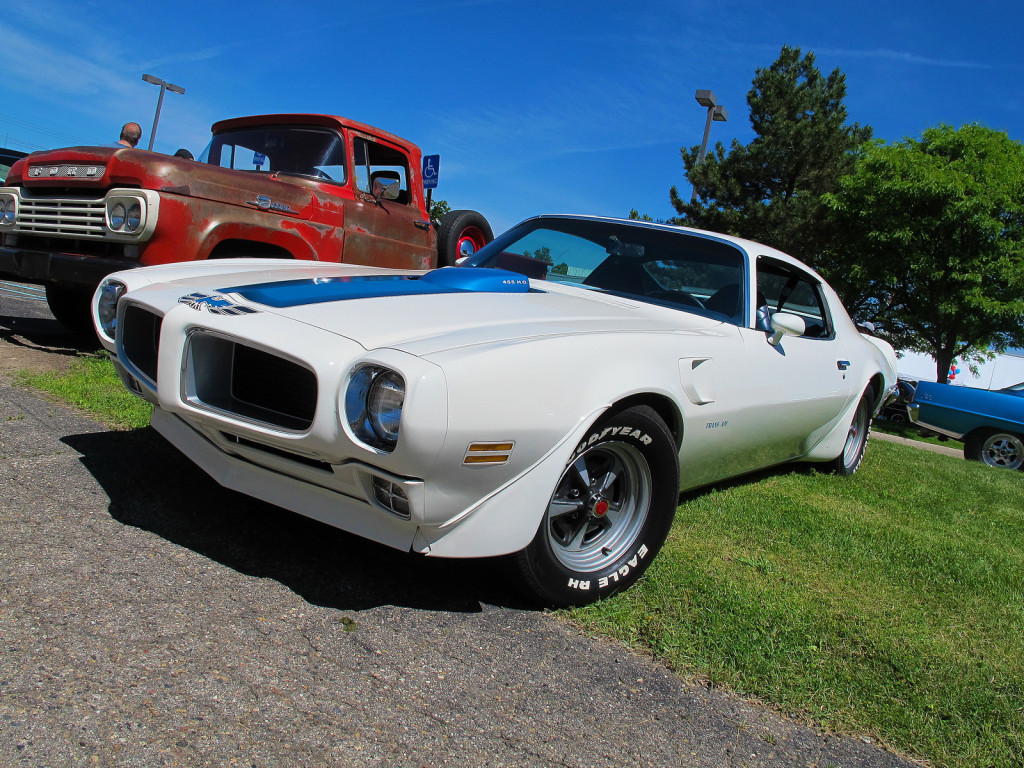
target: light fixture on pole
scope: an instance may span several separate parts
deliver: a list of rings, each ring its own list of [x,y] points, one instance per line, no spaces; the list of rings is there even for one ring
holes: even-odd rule
[[[700,89],[695,92],[695,100],[703,107],[707,108],[707,117],[701,147],[696,162],[695,167],[702,163],[706,155],[709,136],[712,121],[727,121],[727,112],[724,107],[718,104],[715,95],[711,90]],[[695,203],[697,195],[695,186],[691,198],[691,203]]]
[[[160,86],[160,93],[156,110],[148,147],[149,151],[153,149],[159,119],[165,90],[169,90],[175,93],[182,94],[186,93],[184,87],[169,83],[159,78],[145,73],[142,77],[143,81]]]

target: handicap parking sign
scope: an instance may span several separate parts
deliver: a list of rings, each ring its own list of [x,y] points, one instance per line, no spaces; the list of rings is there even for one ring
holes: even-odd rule
[[[428,155],[423,157],[423,166],[422,170],[423,184],[424,189],[434,189],[437,187],[440,155]]]

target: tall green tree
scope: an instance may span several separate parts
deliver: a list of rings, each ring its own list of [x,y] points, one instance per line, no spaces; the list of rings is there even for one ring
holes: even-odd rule
[[[837,68],[826,77],[816,67],[813,52],[802,56],[800,48],[784,46],[779,57],[768,69],[758,69],[747,97],[755,137],[747,146],[734,139],[728,153],[720,141],[698,166],[699,145],[681,151],[687,176],[697,193],[693,204],[674,187],[669,194],[680,223],[750,238],[776,247],[827,271],[832,265],[824,261],[836,234],[822,205],[821,195],[836,190],[839,178],[853,168],[853,151],[871,137],[871,127],[847,124],[845,76]]]
[[[993,349],[1024,345],[1024,146],[1003,133],[980,125],[966,125],[958,129],[943,125],[924,131],[921,140],[909,139],[889,145],[878,142],[865,146],[853,173],[842,179],[839,190],[825,198],[847,235],[839,256],[851,264],[852,278],[862,284],[864,293],[873,297],[860,314],[877,323],[879,330],[895,347],[933,355],[938,381],[945,381],[952,361],[979,362]]]

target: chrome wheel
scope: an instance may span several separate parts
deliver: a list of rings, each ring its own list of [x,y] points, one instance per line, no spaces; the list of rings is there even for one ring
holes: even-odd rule
[[[870,387],[861,398],[853,415],[842,452],[832,463],[832,470],[838,474],[851,475],[857,471],[863,459],[870,430],[872,410],[872,397]]]
[[[846,443],[844,447],[843,460],[844,464],[848,466],[859,458],[863,451],[868,434],[869,424],[869,410],[870,406],[866,399],[862,397],[850,426]]]
[[[594,572],[615,561],[633,547],[649,513],[652,490],[652,474],[647,462],[639,450],[626,443],[609,442],[596,445],[580,454],[563,472],[547,508],[547,530],[551,549],[556,559],[564,566],[578,572]]]
[[[990,467],[1013,469],[1020,469],[1024,463],[1024,444],[1020,438],[1008,433],[993,433],[986,438],[981,447],[981,460]]]

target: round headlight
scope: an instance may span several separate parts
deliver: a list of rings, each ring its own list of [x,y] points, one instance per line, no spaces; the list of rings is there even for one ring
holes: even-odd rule
[[[100,325],[101,332],[109,338],[114,339],[116,332],[116,323],[117,303],[119,299],[126,291],[126,286],[122,283],[111,280],[105,280],[98,289],[97,314]]]
[[[130,232],[135,232],[140,226],[142,215],[142,209],[140,203],[132,203],[127,211],[125,225],[125,229]]]
[[[115,230],[119,230],[124,226],[126,213],[125,206],[121,203],[117,203],[110,209],[109,220],[111,229]]]
[[[14,223],[16,216],[15,205],[15,201],[13,198],[9,198],[0,204],[0,224],[6,225],[10,225]]]
[[[377,436],[387,443],[392,445],[397,442],[405,393],[404,381],[396,372],[388,371],[380,374],[374,378],[369,390],[367,403],[370,423]]]
[[[405,393],[404,380],[398,373],[375,365],[365,365],[353,371],[346,390],[344,406],[347,422],[354,436],[360,441],[376,449],[386,451],[393,450],[397,442]]]

